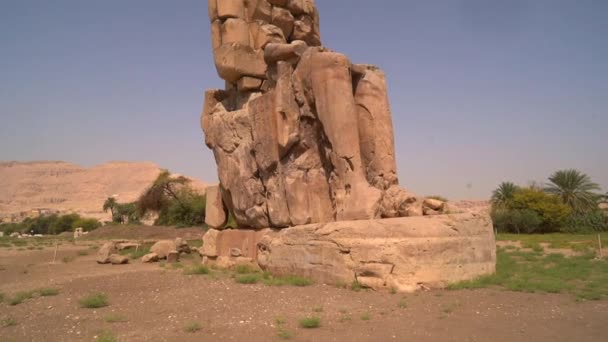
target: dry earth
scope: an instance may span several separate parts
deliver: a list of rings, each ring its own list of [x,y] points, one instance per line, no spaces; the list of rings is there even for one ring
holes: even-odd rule
[[[577,302],[570,295],[557,295],[518,293],[494,290],[456,291],[432,291],[406,295],[367,291],[358,292],[320,284],[304,287],[270,287],[262,284],[250,285],[236,284],[229,273],[216,271],[213,275],[186,275],[181,269],[157,264],[147,265],[137,262],[123,266],[97,265],[91,245],[98,245],[101,241],[84,241],[77,244],[65,243],[60,246],[57,260],[74,259],[69,262],[49,263],[53,256],[53,247],[35,251],[0,248],[0,291],[9,297],[17,292],[50,287],[58,289],[60,294],[50,297],[35,297],[15,306],[8,305],[6,297],[0,308],[0,321],[14,320],[15,325],[7,326],[0,325],[0,341],[94,341],[101,331],[110,331],[122,341],[279,341],[277,317],[285,321],[283,329],[289,331],[293,341],[599,341],[608,337],[608,301]],[[90,293],[106,293],[111,305],[98,309],[80,308],[78,301]],[[297,321],[306,316],[321,317],[321,326],[316,329],[301,329]],[[127,322],[109,323],[104,320],[110,314],[117,314],[125,318]],[[202,330],[192,333],[186,332],[184,327],[195,322],[200,324]],[[196,257],[192,257],[183,264],[199,263]]]
[[[64,162],[39,161],[35,162],[0,162],[0,217],[40,208],[45,208],[67,212],[75,212],[87,217],[110,220],[109,214],[102,211],[103,202],[110,196],[115,196],[119,202],[130,202],[135,200],[156,178],[160,172],[160,167],[153,163],[145,162],[111,162],[88,168]],[[193,178],[192,184],[195,189],[203,190],[207,185]]]

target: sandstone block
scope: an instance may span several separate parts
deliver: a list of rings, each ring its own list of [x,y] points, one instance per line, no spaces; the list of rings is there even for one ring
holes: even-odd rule
[[[175,251],[170,251],[167,255],[167,263],[175,263],[179,262],[180,257],[180,253],[179,252],[174,250]]]
[[[203,245],[201,248],[200,253],[205,256],[210,257],[218,257],[217,244],[217,238],[220,232],[219,230],[209,229],[203,236]]]
[[[284,8],[278,7],[274,7],[272,10],[272,24],[278,27],[282,30],[285,37],[290,37],[291,33],[293,32],[294,24],[295,19],[294,18],[290,11]]]
[[[244,20],[240,18],[229,18],[222,24],[221,29],[221,40],[222,44],[238,44],[248,46],[250,45],[250,34],[249,27],[248,23]]]
[[[159,259],[158,255],[155,253],[151,253],[144,255],[141,259],[142,263],[148,263],[157,262]]]
[[[444,203],[443,201],[435,199],[430,198],[426,198],[423,202],[423,206],[432,210],[439,211],[440,211],[443,209]]]
[[[225,80],[233,83],[237,83],[239,79],[245,76],[249,76],[264,79],[266,74],[267,66],[264,60],[263,51],[256,51],[248,45],[236,44],[224,44],[214,51],[216,69],[221,77]]]
[[[259,90],[262,84],[263,80],[261,79],[246,76],[242,78],[237,82],[237,87],[239,91],[244,92]]]
[[[219,19],[236,18],[244,18],[245,11],[244,0],[217,0],[217,11]]]
[[[272,19],[272,7],[269,1],[265,0],[248,0],[248,17],[250,22],[258,20],[263,22],[270,23]]]
[[[220,229],[224,228],[227,222],[227,214],[225,210],[219,186],[211,186],[206,189],[206,198],[205,219],[205,223],[209,226],[213,228]]]
[[[118,265],[127,264],[129,263],[129,259],[125,256],[120,255],[116,254],[112,254],[109,258],[109,262],[114,265]]]
[[[488,215],[460,214],[460,215],[402,218],[366,221],[336,222],[323,225],[316,224],[294,227],[278,231],[267,231],[260,240],[257,261],[262,268],[275,274],[296,274],[313,278],[317,281],[331,283],[338,282],[349,283],[356,280],[363,285],[376,289],[394,288],[400,291],[412,291],[422,287],[443,287],[450,283],[470,279],[495,272],[495,243],[491,221]]]
[[[98,250],[97,257],[97,263],[102,264],[106,264],[111,262],[110,257],[111,255],[119,253],[114,242],[107,242]]]

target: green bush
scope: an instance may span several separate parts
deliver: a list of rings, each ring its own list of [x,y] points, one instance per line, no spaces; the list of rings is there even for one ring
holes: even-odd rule
[[[80,306],[83,308],[101,308],[109,305],[108,300],[106,295],[102,293],[98,293],[100,294],[93,294],[83,298],[79,301]]]
[[[21,223],[0,224],[0,231],[3,231],[6,235],[16,232],[31,234],[41,234],[45,235],[52,234],[58,234],[72,231],[76,228],[82,227],[87,231],[94,230],[102,225],[96,220],[92,219],[83,218],[76,214],[58,215],[54,214],[52,215],[42,216],[35,218],[27,218]]]
[[[204,222],[206,201],[205,196],[197,193],[185,187],[178,195],[179,200],[172,200],[168,206],[168,207],[160,211],[159,216],[155,224],[162,225],[183,227],[202,226]]]
[[[563,231],[569,233],[585,233],[604,232],[608,231],[608,215],[598,209],[597,211],[586,213],[575,214],[569,217]]]
[[[543,219],[534,211],[527,209],[497,209],[492,211],[491,215],[494,225],[498,232],[505,233],[532,233],[538,231]]]

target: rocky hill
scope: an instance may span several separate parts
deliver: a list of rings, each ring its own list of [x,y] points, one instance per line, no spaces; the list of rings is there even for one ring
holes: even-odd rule
[[[0,162],[0,218],[6,218],[28,212],[45,210],[64,212],[75,212],[87,217],[109,220],[111,216],[101,210],[104,202],[109,196],[115,196],[119,202],[132,202],[153,182],[162,169],[154,163],[144,162],[111,162],[88,168],[64,162],[46,161],[36,161],[34,162]],[[192,178],[192,186],[199,190],[205,190],[206,184]]]

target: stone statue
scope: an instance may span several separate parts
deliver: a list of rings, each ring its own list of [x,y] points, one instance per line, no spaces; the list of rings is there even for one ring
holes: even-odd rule
[[[207,192],[207,225],[220,229],[225,225],[228,212],[232,212],[240,227],[261,228],[281,228],[314,223],[412,216],[441,213],[445,203],[424,202],[399,187],[396,169],[393,129],[385,76],[376,66],[352,64],[346,56],[322,47],[318,12],[313,0],[208,0],[215,63],[219,76],[227,82],[224,90],[207,90],[201,121],[207,146],[212,149],[218,166],[220,185]]]

